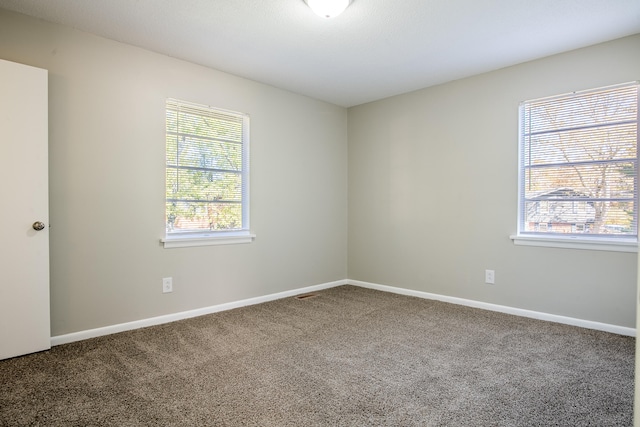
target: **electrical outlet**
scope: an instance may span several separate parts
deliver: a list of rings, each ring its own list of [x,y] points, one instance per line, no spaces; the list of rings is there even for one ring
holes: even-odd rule
[[[172,277],[167,277],[162,279],[163,288],[162,286],[163,292],[164,293],[168,293],[172,292],[173,289],[172,284]]]
[[[495,271],[493,270],[485,270],[485,283],[490,284],[495,284]]]

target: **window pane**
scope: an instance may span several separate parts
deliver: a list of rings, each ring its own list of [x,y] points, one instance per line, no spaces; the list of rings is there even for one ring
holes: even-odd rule
[[[529,118],[529,127],[525,132],[533,133],[566,128],[577,128],[591,125],[595,123],[602,124],[637,120],[637,85],[626,85],[626,86],[610,89],[602,89],[548,99],[529,101],[527,105],[527,114]]]
[[[192,202],[188,203],[184,202],[167,202],[166,206],[167,218],[167,227],[170,232],[191,232],[198,231],[202,232],[211,231],[238,230],[242,229],[241,224],[242,209],[240,203],[216,203]]]
[[[573,166],[534,167],[526,168],[524,179],[524,195],[526,199],[538,197],[547,198],[553,192],[565,190],[565,197],[576,198],[605,198],[610,199],[627,198],[634,199],[635,176],[636,172],[635,162],[621,162],[619,163],[607,163],[585,164]]]
[[[229,201],[242,202],[241,186],[242,178],[240,174],[223,172],[196,170],[180,169],[167,168],[167,200],[178,199],[188,201]]]
[[[188,137],[180,136],[176,147],[172,151],[177,152],[180,166],[187,166],[214,169],[222,169],[238,171],[242,171],[242,145],[217,141],[205,140],[194,137]]]
[[[525,153],[525,164],[539,165],[546,164],[621,159],[636,159],[637,124],[620,125],[541,134],[533,136],[527,139]]]
[[[637,236],[637,213],[634,206],[637,195],[638,84],[628,84],[616,87],[600,89],[545,99],[525,102],[521,107],[520,126],[522,147],[520,169],[522,186],[519,194],[521,218],[519,232],[554,234],[576,234]]]
[[[601,234],[625,236],[635,236],[633,221],[634,202],[607,202],[603,201],[597,202],[563,201],[531,201],[525,203],[526,214],[524,232],[537,232],[552,231],[556,233],[572,233],[597,235]]]
[[[185,107],[180,105],[175,107],[177,111],[167,109],[167,123],[171,123],[167,128],[167,132],[180,132],[185,134],[201,136],[216,139],[222,139],[238,143],[242,143],[242,118],[222,113],[217,113],[212,110],[200,109]]]
[[[247,210],[243,209],[246,196],[245,192],[247,175],[245,168],[247,162],[244,136],[245,116],[174,100],[168,100],[166,114],[166,223],[167,233],[191,231],[200,232],[248,229],[246,214]]]

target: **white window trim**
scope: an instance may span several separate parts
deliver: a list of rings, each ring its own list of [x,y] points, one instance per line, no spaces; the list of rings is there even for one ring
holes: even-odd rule
[[[209,108],[218,111],[239,116],[243,118],[243,173],[247,179],[243,181],[243,196],[244,194],[242,206],[243,230],[225,230],[204,232],[167,233],[165,230],[165,236],[159,240],[165,249],[192,247],[252,243],[255,239],[256,235],[250,231],[250,130],[250,118],[248,114],[231,111],[197,104],[192,105],[196,106]],[[174,100],[184,104],[192,104],[185,101]]]
[[[570,236],[528,235],[511,235],[510,238],[515,245],[542,247],[588,250],[623,252],[638,252],[638,242],[632,238],[622,239],[590,238],[574,236]]]
[[[602,237],[599,236],[593,237],[557,234],[530,234],[518,231],[516,234],[509,235],[514,245],[555,248],[604,251],[638,253],[638,236],[614,238]],[[518,203],[517,222],[519,230],[522,224],[522,211],[520,207],[521,189],[523,185],[523,176],[520,169],[518,171]],[[520,129],[518,131],[518,160],[519,168],[522,162],[523,154],[522,133]],[[633,81],[609,87],[625,86],[634,84],[638,85],[640,81]],[[636,210],[640,209],[638,200],[636,198]],[[638,141],[637,149],[640,150],[640,141]],[[639,187],[636,191],[640,191],[640,183],[636,183]],[[559,95],[556,97],[561,97],[565,95]],[[638,113],[640,119],[640,109]],[[640,218],[640,214],[636,215]],[[638,126],[640,127],[640,120]]]
[[[238,244],[252,243],[256,236],[247,231],[239,231],[235,232],[222,232],[212,233],[176,234],[167,236],[161,239],[165,249],[190,247]]]

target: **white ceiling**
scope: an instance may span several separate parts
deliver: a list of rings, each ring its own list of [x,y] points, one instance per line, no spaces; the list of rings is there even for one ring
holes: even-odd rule
[[[227,72],[346,107],[352,106],[542,57],[610,40],[640,32],[640,0],[354,0],[343,14],[333,19],[323,19],[312,13],[303,0],[0,0],[0,8],[19,12]]]

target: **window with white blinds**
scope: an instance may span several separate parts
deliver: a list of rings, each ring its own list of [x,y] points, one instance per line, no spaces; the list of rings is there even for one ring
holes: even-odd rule
[[[520,162],[519,207],[518,236],[526,235],[554,237],[637,240],[638,133],[639,125],[638,98],[639,84],[631,83],[523,102],[520,107]]]
[[[225,235],[232,236],[249,230],[249,117],[244,114],[226,111],[168,98],[166,105],[166,237],[202,238]]]

